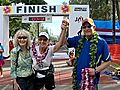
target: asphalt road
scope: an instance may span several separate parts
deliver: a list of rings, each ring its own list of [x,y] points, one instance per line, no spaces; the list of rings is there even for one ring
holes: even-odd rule
[[[63,61],[53,62],[53,63],[55,66],[55,76],[56,88],[53,90],[72,90],[72,76],[71,78],[72,72],[72,68],[74,67],[68,67],[65,60]],[[102,83],[100,84],[99,85],[99,90],[120,90],[120,81],[118,80],[112,80],[111,77],[107,76],[105,76],[103,75],[100,82]],[[10,67],[5,67],[4,70],[4,77],[2,78],[0,78],[0,90],[13,90],[13,84],[12,80],[10,76]]]

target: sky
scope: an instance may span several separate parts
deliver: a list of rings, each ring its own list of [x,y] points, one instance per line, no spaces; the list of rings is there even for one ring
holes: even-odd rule
[[[55,35],[55,36],[59,36],[61,31],[61,28],[60,28],[62,20],[63,20],[63,17],[61,16],[57,17],[59,16],[55,16],[53,17],[52,18],[52,23],[43,23],[44,27],[47,28],[49,33]],[[48,4],[49,5],[62,5],[63,1],[64,2],[68,3],[70,1],[68,0],[45,0]]]

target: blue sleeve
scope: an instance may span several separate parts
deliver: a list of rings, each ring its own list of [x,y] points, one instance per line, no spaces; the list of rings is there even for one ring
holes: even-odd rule
[[[104,62],[107,61],[111,60],[110,52],[108,46],[107,42],[104,40],[103,41],[103,46],[102,55],[102,59]]]
[[[0,46],[3,51],[4,49],[2,45],[1,44]]]
[[[74,36],[76,37],[68,38],[67,43],[68,41],[68,46],[69,48],[72,47],[76,48],[79,42],[80,36]]]

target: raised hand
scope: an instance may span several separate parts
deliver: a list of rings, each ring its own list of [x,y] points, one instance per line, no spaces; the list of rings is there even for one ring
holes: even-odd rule
[[[69,21],[66,17],[65,20],[64,18],[61,25],[61,29],[64,30],[68,30],[69,26]]]

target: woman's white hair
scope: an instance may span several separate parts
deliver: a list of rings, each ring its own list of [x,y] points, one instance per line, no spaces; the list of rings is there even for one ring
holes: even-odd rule
[[[28,41],[26,47],[28,50],[31,44],[31,37],[30,33],[26,30],[22,29],[23,30],[18,30],[14,36],[14,41],[13,39],[14,45],[15,47],[19,46],[18,39],[17,38],[21,35],[23,35],[27,37]]]

